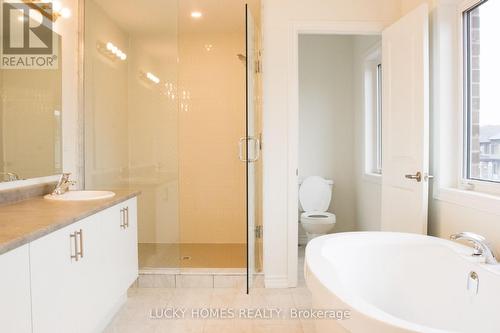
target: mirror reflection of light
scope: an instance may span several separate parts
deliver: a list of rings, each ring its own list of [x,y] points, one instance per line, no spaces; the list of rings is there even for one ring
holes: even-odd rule
[[[63,7],[62,3],[59,1],[54,1],[52,4],[52,9],[57,18],[59,16],[60,16],[64,18],[68,18],[71,16],[71,12],[69,8],[65,7]]]
[[[69,18],[71,16],[71,12],[69,8],[62,8],[60,11],[60,13],[61,17],[65,18]]]
[[[194,18],[200,18],[202,17],[202,13],[198,11],[195,11],[191,12],[191,17]]]
[[[113,56],[121,60],[125,60],[127,59],[127,55],[125,53],[112,43],[111,42],[107,42],[105,46],[107,51]]]
[[[160,82],[160,79],[156,76],[150,72],[147,72],[146,75],[147,78],[154,83],[157,84]]]

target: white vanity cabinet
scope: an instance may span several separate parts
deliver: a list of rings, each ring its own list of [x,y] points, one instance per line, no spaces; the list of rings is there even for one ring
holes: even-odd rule
[[[101,261],[103,265],[101,269],[101,287],[105,286],[105,288],[101,288],[100,293],[111,299],[119,298],[128,287],[134,282],[138,275],[137,223],[137,208],[136,201],[129,200],[114,207],[114,209],[104,211],[100,217],[103,221],[102,226],[102,233],[107,235],[106,242],[113,246],[108,246],[105,253],[101,253]]]
[[[32,317],[33,331],[37,333],[54,332],[92,332],[102,330],[117,307],[123,300],[127,290],[136,278],[138,273],[137,256],[137,242],[136,199],[133,198],[63,228],[30,243]],[[128,222],[126,212],[124,207],[128,207]]]
[[[31,312],[30,283],[29,250],[28,245],[25,245],[0,255],[0,322],[1,324],[0,331],[4,333],[26,333],[31,332]]]

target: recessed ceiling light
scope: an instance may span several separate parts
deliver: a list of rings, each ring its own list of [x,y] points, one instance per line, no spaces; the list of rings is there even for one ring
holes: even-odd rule
[[[202,13],[198,11],[195,11],[191,12],[191,17],[194,18],[200,18],[202,17]]]

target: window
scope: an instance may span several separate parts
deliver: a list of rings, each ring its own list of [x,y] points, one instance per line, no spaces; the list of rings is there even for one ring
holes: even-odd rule
[[[382,172],[382,76],[381,53],[380,45],[378,43],[365,58],[364,86],[365,112],[365,174],[370,175],[380,175]]]
[[[381,174],[382,172],[382,65],[377,63],[376,78],[376,129],[376,155],[375,172]]]
[[[463,18],[464,34],[464,108],[465,112],[464,130],[465,134],[464,165],[464,178],[471,180],[494,182],[500,182],[500,51],[500,45],[498,37],[500,30],[500,1],[488,0],[481,2],[464,12]]]

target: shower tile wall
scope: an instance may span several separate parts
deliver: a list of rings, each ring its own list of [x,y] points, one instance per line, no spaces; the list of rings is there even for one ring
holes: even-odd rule
[[[202,26],[194,31],[187,27],[180,26],[179,51],[180,58],[179,71],[179,85],[190,93],[189,110],[180,110],[179,166],[180,224],[180,239],[182,243],[245,243],[246,231],[246,203],[245,164],[238,160],[238,139],[245,135],[245,65],[236,55],[245,53],[244,17],[241,16],[241,26],[233,27],[239,29],[234,33],[204,31]],[[213,46],[208,49],[207,41]]]

